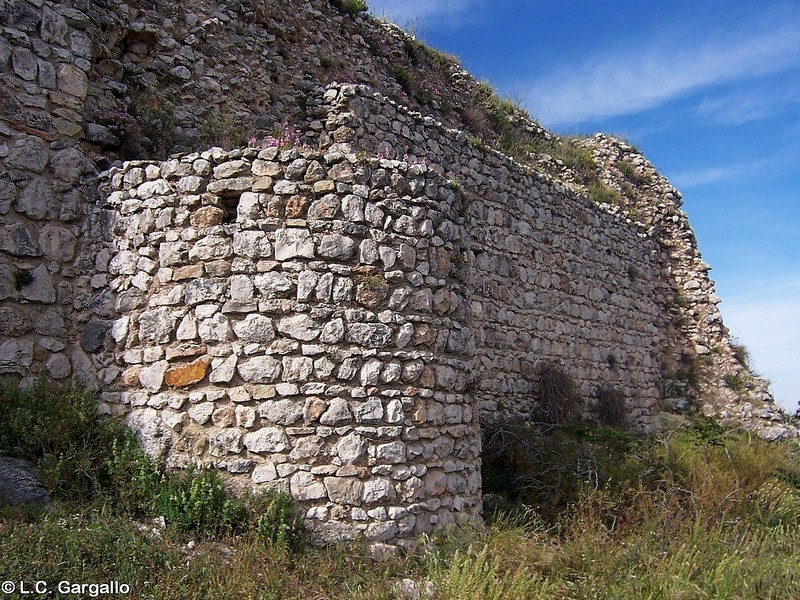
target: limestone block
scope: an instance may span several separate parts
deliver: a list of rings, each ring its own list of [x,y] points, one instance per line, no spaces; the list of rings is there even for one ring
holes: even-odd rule
[[[297,257],[314,258],[314,243],[309,231],[305,229],[278,229],[275,233],[275,246],[274,251],[276,260],[282,261]]]
[[[233,324],[233,329],[238,338],[248,342],[259,343],[265,343],[269,342],[275,338],[275,333],[272,319],[259,314],[250,314],[242,321]]]
[[[198,335],[203,342],[223,342],[233,340],[234,334],[231,328],[229,320],[226,316],[221,313],[217,313],[210,318],[201,320],[198,326]]]
[[[370,359],[362,365],[360,373],[361,386],[373,386],[377,384],[382,367],[382,363],[376,359]]]
[[[310,464],[326,464],[330,459],[330,452],[324,439],[314,435],[297,438],[290,456],[291,460]]]
[[[322,302],[330,302],[331,298],[334,280],[334,277],[332,273],[325,273],[320,276],[315,289],[315,295],[316,299]]]
[[[11,339],[0,344],[0,373],[26,373],[29,369],[33,360],[34,345],[32,341]]]
[[[404,415],[402,400],[393,399],[386,403],[384,420],[388,423],[393,424],[403,423]]]
[[[333,502],[342,505],[360,505],[363,494],[363,483],[356,478],[348,477],[325,477],[324,484],[329,499]]]
[[[283,370],[283,380],[289,382],[302,382],[307,381],[313,370],[313,360],[308,357],[287,357],[282,358]]]
[[[318,248],[318,252],[321,256],[340,260],[344,260],[350,258],[355,250],[356,244],[352,238],[336,234],[331,234],[327,235],[323,235]]]
[[[365,504],[375,504],[388,502],[394,500],[396,496],[396,492],[391,480],[384,478],[374,478],[364,482],[363,487],[363,493],[362,498]]]
[[[255,289],[252,279],[247,275],[234,275],[230,277],[229,282],[230,289],[229,290],[231,299],[236,302],[245,303],[253,302]]]
[[[402,371],[402,367],[400,363],[390,363],[385,366],[381,372],[380,378],[382,382],[387,383],[393,383],[400,380],[401,375]]]
[[[328,194],[310,204],[307,215],[308,220],[329,220],[334,218],[339,210],[340,206],[339,198],[333,194]],[[319,252],[322,253],[322,247]]]
[[[227,239],[216,236],[209,236],[198,240],[189,251],[189,259],[192,261],[209,261],[221,259],[225,259],[232,255],[233,251],[232,245]]]
[[[245,256],[257,260],[263,258],[269,258],[272,254],[272,247],[265,232],[261,231],[244,231],[234,233],[233,240],[233,252],[238,256]]]
[[[269,400],[259,405],[259,414],[263,420],[268,422],[286,426],[291,425],[298,421],[303,415],[303,405],[300,401],[292,400],[283,400],[271,401]]]
[[[51,304],[56,302],[56,292],[52,277],[43,263],[31,271],[32,281],[21,288],[19,292],[20,297],[32,302]]]
[[[356,404],[354,402],[353,412],[357,423],[380,423],[384,414],[384,409],[380,398],[374,397],[362,403]]]
[[[237,454],[241,452],[242,444],[242,432],[237,428],[225,428],[213,435],[209,440],[212,449],[216,450],[215,454],[226,453]]]
[[[326,344],[336,344],[344,337],[345,329],[344,322],[341,318],[337,318],[325,323],[319,337],[319,341]]]
[[[241,428],[250,429],[254,427],[256,422],[256,412],[254,408],[242,405],[238,405],[235,407],[236,421],[237,426]]]
[[[176,339],[185,341],[189,340],[193,340],[197,338],[197,321],[191,313],[187,313],[182,319],[176,331]]]
[[[263,296],[267,298],[276,298],[285,297],[292,288],[292,282],[285,274],[277,272],[268,272],[254,277],[254,283],[256,287]]]
[[[447,484],[447,475],[441,469],[431,469],[426,473],[422,479],[424,483],[425,491],[428,496],[438,496],[445,492]]]
[[[256,431],[246,434],[243,441],[244,445],[249,451],[257,453],[276,453],[283,452],[290,447],[288,439],[283,429],[274,427],[263,427]]]
[[[352,431],[351,433],[341,438],[336,445],[336,454],[344,465],[354,465],[363,463],[366,457],[367,451],[367,445],[360,435]]]
[[[321,330],[315,321],[309,316],[305,314],[300,314],[282,318],[278,324],[278,331],[287,336],[302,341],[310,341],[316,339],[319,335]]]
[[[0,226],[0,250],[15,256],[24,257],[37,257],[42,256],[42,251],[37,243],[33,238],[30,232],[22,225],[14,222],[13,224]]]
[[[375,449],[375,457],[378,462],[389,464],[403,464],[406,460],[406,444],[400,441],[396,441],[390,443],[377,445]]]
[[[328,408],[320,418],[320,423],[324,425],[339,425],[353,421],[347,401],[341,398],[334,398],[330,403]]]
[[[236,371],[236,366],[239,358],[235,355],[231,355],[223,360],[221,359],[213,359],[211,373],[208,380],[212,383],[229,383],[232,379]]]
[[[208,422],[214,410],[214,404],[211,402],[204,402],[191,406],[188,411],[188,414],[190,418],[199,425],[203,425]]]
[[[254,357],[244,362],[240,362],[237,368],[238,373],[246,382],[255,383],[267,383],[275,381],[279,378],[281,371],[281,363],[270,356],[262,356],[258,357]]]
[[[164,382],[164,377],[170,365],[168,361],[164,360],[160,360],[142,369],[139,374],[139,382],[148,390],[154,393],[160,390]]]
[[[324,484],[311,474],[304,471],[298,471],[291,477],[290,484],[290,492],[295,499],[301,501],[319,500],[327,497],[327,492]]]
[[[276,480],[278,477],[275,464],[270,462],[255,467],[252,476],[252,482],[255,484],[267,483]]]
[[[248,162],[241,160],[232,160],[220,164],[213,169],[213,175],[215,179],[222,179],[241,176],[250,172],[250,165]]]
[[[36,177],[20,192],[14,204],[15,209],[20,212],[35,220],[41,220],[47,218],[53,211],[58,202],[51,182],[43,177]]]
[[[348,341],[370,348],[380,348],[386,346],[392,338],[392,330],[386,325],[379,323],[353,323],[348,326],[347,337]]]
[[[15,47],[12,51],[12,67],[15,74],[24,80],[29,81],[33,81],[37,78],[38,66],[36,57],[31,51],[26,48],[20,47]]]
[[[126,424],[138,438],[144,451],[153,459],[157,459],[163,456],[169,448],[169,439],[160,418],[159,411],[149,408],[132,410],[125,419]]]

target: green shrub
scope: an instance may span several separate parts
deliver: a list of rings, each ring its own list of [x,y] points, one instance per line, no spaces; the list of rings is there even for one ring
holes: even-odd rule
[[[596,204],[602,204],[621,205],[621,198],[619,193],[612,189],[607,187],[599,181],[594,181],[588,187],[588,198]]]
[[[198,472],[189,470],[184,472],[173,474],[162,488],[154,501],[154,511],[165,518],[168,524],[172,524],[184,531],[190,531],[210,535],[242,531],[246,528],[248,513],[247,509],[241,500],[229,496],[220,477],[214,471],[206,470]]]
[[[155,501],[166,485],[166,479],[160,466],[152,461],[142,449],[133,433],[126,429],[120,437],[113,442],[110,455],[105,464],[109,493],[115,500],[114,507],[117,512],[132,514],[153,514]]]
[[[252,508],[255,518],[254,528],[257,535],[272,546],[287,551],[294,551],[300,547],[302,540],[302,521],[292,497],[280,492],[270,490],[265,492],[254,501]]]
[[[93,498],[104,489],[102,473],[114,441],[120,438],[123,430],[117,422],[98,423],[96,416],[96,400],[81,390],[55,388],[41,378],[28,388],[20,388],[16,382],[9,379],[0,383],[0,446],[0,454],[23,458],[36,464],[43,484],[50,492],[61,498],[76,500]]]
[[[354,15],[368,10],[368,5],[366,0],[333,0],[334,5],[341,13],[349,15]]]
[[[393,69],[394,77],[397,82],[405,91],[410,92],[412,91],[411,78],[411,74],[408,69],[400,66],[394,66]]]

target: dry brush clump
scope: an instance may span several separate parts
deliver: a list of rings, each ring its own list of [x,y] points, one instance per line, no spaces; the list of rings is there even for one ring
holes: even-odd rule
[[[538,368],[537,375],[539,383],[538,398],[538,407],[545,422],[550,424],[561,425],[574,421],[582,414],[584,402],[580,390],[571,375],[560,365],[544,361]]]

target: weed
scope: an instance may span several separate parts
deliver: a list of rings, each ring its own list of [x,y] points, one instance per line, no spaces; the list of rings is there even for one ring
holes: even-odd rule
[[[746,371],[740,371],[733,373],[728,373],[723,376],[723,380],[726,386],[737,393],[744,391],[748,380],[748,375]]]
[[[588,186],[587,193],[589,200],[596,204],[600,204],[621,205],[621,199],[619,193],[612,189],[605,186],[598,181],[592,183]]]
[[[34,281],[34,277],[31,271],[26,270],[22,269],[17,269],[14,273],[13,278],[14,288],[19,292],[24,286],[28,285]]]
[[[597,410],[599,422],[604,426],[624,429],[627,425],[628,417],[624,398],[620,396],[619,392],[611,386],[604,386],[599,389]]]
[[[275,491],[266,491],[256,500],[252,508],[257,515],[255,522],[255,530],[258,536],[274,547],[287,551],[293,551],[299,549],[302,539],[302,521],[292,498],[286,494]]]
[[[320,56],[319,59],[320,65],[323,69],[327,70],[331,68],[333,64],[333,59],[328,56]]]
[[[334,6],[342,13],[348,15],[354,15],[368,10],[368,5],[366,0],[333,0]]]
[[[409,70],[401,66],[394,66],[393,71],[394,77],[398,84],[407,92],[411,93],[412,91],[411,74]]]
[[[371,290],[385,290],[387,286],[387,281],[381,275],[377,275],[364,273],[358,273],[357,278],[358,282],[365,287]]]
[[[219,114],[212,114],[207,117],[200,128],[200,139],[202,144],[206,146],[219,146],[228,150],[246,145],[248,140],[247,134],[248,130],[247,125],[241,118],[230,110],[226,108]]]
[[[137,123],[143,135],[150,142],[150,147],[160,155],[166,155],[175,144],[175,138],[176,120],[173,111],[167,106],[161,104],[151,98],[145,101],[132,103],[129,108],[133,118]]]
[[[96,401],[89,395],[77,390],[57,390],[40,378],[30,388],[21,389],[11,380],[0,382],[0,412],[5,416],[0,422],[0,454],[23,458],[37,464],[40,477],[46,488],[58,497],[70,499],[92,497],[101,491],[102,486],[96,475],[102,470],[108,455],[108,448],[120,434],[120,428],[113,421],[99,426],[95,418]]]
[[[626,161],[620,161],[617,165],[617,167],[623,176],[637,186],[647,184],[652,182],[652,177],[646,174],[641,174],[637,168],[633,164]]]
[[[154,511],[165,517],[168,524],[174,524],[184,531],[192,531],[208,535],[239,531],[245,527],[248,512],[242,501],[229,496],[225,490],[223,482],[215,472],[206,470],[196,473],[192,470],[173,476],[168,485],[164,486],[154,501]]]
[[[748,371],[752,372],[750,365],[750,355],[749,351],[745,345],[738,342],[737,340],[731,343],[730,347],[738,363]]]
[[[577,385],[571,376],[562,366],[553,363],[545,362],[539,366],[537,375],[539,380],[538,406],[546,422],[552,424],[565,424],[575,419],[580,415],[583,408],[583,400]]]

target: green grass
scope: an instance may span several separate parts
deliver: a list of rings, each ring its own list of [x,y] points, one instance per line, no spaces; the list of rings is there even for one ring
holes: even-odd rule
[[[297,515],[288,498],[274,493],[241,505],[229,496],[210,473],[183,474],[173,479],[147,460],[129,435],[114,435],[100,470],[86,473],[96,481],[89,496],[56,499],[47,509],[0,506],[0,581],[91,582],[118,581],[132,586],[127,597],[179,600],[195,598],[380,599],[404,598],[397,589],[404,578],[430,590],[436,600],[590,598],[784,599],[797,597],[800,581],[800,462],[796,445],[768,443],[706,420],[657,436],[642,436],[581,422],[535,429],[507,426],[506,463],[491,460],[492,444],[485,439],[484,481],[487,492],[494,492],[490,469],[496,469],[494,483],[514,477],[516,494],[483,532],[422,538],[417,548],[377,562],[369,557],[366,546],[354,544],[322,548],[294,544]],[[85,436],[86,411],[91,399],[77,392],[58,392],[41,385],[24,394],[7,384],[0,391],[3,451],[40,460],[88,445],[96,452],[101,448]],[[184,517],[166,514],[166,528],[154,526],[159,500],[148,488],[172,494]],[[46,404],[65,421],[65,431],[49,441],[40,420]],[[18,438],[19,433],[30,437],[30,444]]]

